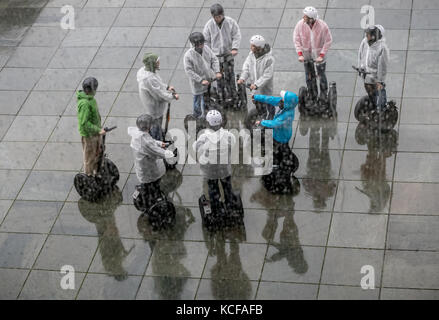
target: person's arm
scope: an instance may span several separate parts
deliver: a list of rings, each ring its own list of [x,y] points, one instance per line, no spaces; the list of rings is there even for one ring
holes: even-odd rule
[[[165,89],[166,85],[160,82],[157,78],[152,78],[152,77],[147,80],[145,84],[150,93],[158,100],[160,100],[168,102],[172,101],[174,97],[173,96],[172,92]]]
[[[332,42],[332,35],[326,23],[325,23],[323,27],[324,28],[322,32],[324,37],[325,37],[325,41],[322,49],[320,55],[323,58],[326,54],[331,46]]]
[[[270,128],[274,128],[281,127],[285,121],[286,120],[282,118],[284,117],[276,117],[275,119],[271,120],[262,120],[260,124],[265,127]]]
[[[360,46],[358,52],[358,56],[357,67],[359,68],[363,67],[361,65],[362,58],[363,46],[365,42],[364,38],[360,44]]]
[[[299,56],[302,56],[303,54],[302,40],[301,39],[300,30],[301,26],[300,25],[300,20],[296,25],[293,35],[293,39],[295,46],[296,51]]]
[[[205,43],[210,49],[211,45],[211,34],[209,26],[210,24],[210,19],[205,25],[203,30],[203,34],[205,39]]]
[[[216,55],[210,50],[209,54],[211,55],[211,66],[212,70],[216,73],[219,73],[220,71],[220,66],[219,61]]]
[[[265,66],[263,75],[258,79],[255,81],[255,85],[259,88],[265,85],[268,81],[272,79],[274,74],[274,57],[272,57],[272,58],[268,60],[266,66]]]
[[[204,152],[205,148],[206,148],[205,146],[207,138],[207,136],[206,134],[202,134],[193,144],[192,146],[194,151],[198,153],[200,149]]]
[[[88,136],[92,136],[96,135],[100,133],[101,129],[99,126],[97,126],[90,122],[90,118],[91,114],[90,105],[85,102],[81,102],[78,108],[78,117],[79,127],[83,129]]]
[[[282,99],[281,97],[268,96],[264,95],[254,95],[254,100],[259,102],[269,104],[273,106],[278,106],[279,104]]]
[[[239,50],[241,39],[241,34],[239,26],[235,20],[233,20],[232,25],[232,50]]]
[[[161,159],[169,158],[173,158],[174,156],[173,152],[162,148],[157,144],[157,140],[152,139],[149,141],[143,137],[142,136],[141,143],[141,148],[138,152],[144,155],[153,156],[157,158],[163,158]]]
[[[204,79],[194,71],[193,62],[190,58],[188,54],[187,56],[184,57],[184,68],[185,72],[188,76],[190,78],[196,82],[199,83],[201,83]]]
[[[378,58],[377,82],[384,83],[386,79],[387,72],[387,68],[389,57],[389,51],[387,47],[388,46],[384,46],[382,51],[379,57]]]

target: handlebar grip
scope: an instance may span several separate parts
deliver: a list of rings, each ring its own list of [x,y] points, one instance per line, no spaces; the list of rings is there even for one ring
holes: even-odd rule
[[[117,126],[115,126],[108,128],[109,127],[105,127],[104,130],[105,132],[109,132],[117,128]]]

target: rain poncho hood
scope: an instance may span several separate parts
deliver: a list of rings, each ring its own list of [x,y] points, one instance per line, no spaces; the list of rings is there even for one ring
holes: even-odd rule
[[[294,31],[293,37],[295,45],[296,51],[299,55],[301,53],[307,59],[311,58],[315,59],[321,55],[326,55],[332,43],[332,36],[328,26],[324,21],[317,18],[312,28],[302,19],[296,24]]]
[[[171,92],[167,90],[167,85],[163,81],[158,73],[156,73],[146,70],[146,67],[143,67],[138,70],[137,75],[138,86],[139,94],[140,99],[145,109],[145,113],[151,116],[155,119],[162,117],[167,104],[173,100],[173,96]]]
[[[151,53],[147,53],[144,55],[143,62],[147,71],[155,73],[156,71],[156,64],[159,59],[159,56],[155,54]]]
[[[286,90],[284,98],[284,107],[280,112],[275,115],[273,120],[265,120],[261,121],[261,125],[265,127],[273,129],[273,139],[280,143],[288,143],[291,138],[292,134],[292,126],[295,115],[295,108],[298,103],[298,96],[294,93]],[[281,97],[277,97],[262,95],[255,95],[254,97],[255,101],[257,101],[275,106],[277,107],[282,99]]]
[[[134,159],[134,164],[137,177],[140,183],[148,183],[156,181],[164,175],[166,171],[166,168],[163,159],[175,157],[174,156],[173,152],[161,148],[162,142],[152,138],[149,133],[141,131],[136,127],[128,127],[128,133],[131,137],[131,141],[130,145],[133,151]]]
[[[80,135],[85,137],[89,137],[93,136],[98,135],[101,130],[101,119],[95,98],[91,95],[87,95],[84,91],[81,90],[77,92],[77,108],[78,128]]]
[[[220,72],[219,60],[218,59],[209,47],[205,45],[202,54],[197,53],[193,46],[185,53],[184,58],[184,69],[186,74],[189,78],[191,89],[193,95],[197,95],[202,94],[208,90],[208,87],[201,84],[202,80],[208,80],[210,81],[214,79],[216,73]]]
[[[236,137],[227,130],[220,128],[219,130],[215,131],[208,129],[202,134],[199,137],[193,144],[193,149],[197,152],[201,170],[204,176],[208,179],[222,179],[232,175],[231,158],[232,147],[236,144]]]
[[[216,23],[214,19],[212,18],[207,22],[204,28],[203,33],[206,41],[206,45],[209,46],[215,55],[221,55],[229,52],[233,49],[239,49],[241,40],[241,34],[240,29],[236,21],[232,17],[225,16],[220,26]]]
[[[384,83],[386,79],[388,62],[389,60],[389,50],[386,43],[385,38],[382,38],[371,45],[368,44],[367,37],[365,37],[361,42],[358,54],[358,67],[366,69],[366,72],[371,72],[371,74],[366,75],[365,83],[372,84],[378,82]]]
[[[268,44],[266,44],[262,53],[257,58],[251,50],[243,65],[243,69],[240,78],[244,80],[248,83],[254,83],[258,88],[255,93],[257,94],[272,95],[273,89],[273,83],[274,67],[275,59],[272,54],[272,50]]]

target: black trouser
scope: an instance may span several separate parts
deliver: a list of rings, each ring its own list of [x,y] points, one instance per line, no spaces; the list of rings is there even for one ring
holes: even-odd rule
[[[233,200],[232,188],[231,181],[231,176],[221,179],[208,179],[207,184],[208,182],[208,191],[212,210],[217,213],[220,208],[221,204],[220,203],[220,198],[219,181],[221,184],[224,192],[225,202],[228,207],[232,204]]]
[[[383,84],[383,89],[379,90],[377,88],[377,84],[369,84],[365,83],[364,85],[370,101],[375,108],[380,107],[381,110],[386,104],[387,102],[387,98],[385,86],[384,82]]]
[[[314,66],[314,62],[308,61],[304,62],[306,81],[307,87],[310,94],[313,99],[316,99],[318,95],[316,74]],[[315,65],[317,70],[317,74],[320,79],[320,96],[326,97],[328,89],[328,85],[327,78],[325,73],[326,67],[326,62]]]
[[[227,87],[233,98],[237,97],[237,93],[235,81],[234,63],[234,59],[232,57],[229,61],[225,61],[221,63],[220,64],[220,68],[223,72],[223,77],[221,80],[221,85],[220,85],[222,88]]]
[[[160,177],[158,180],[148,183],[144,183],[141,185],[144,192],[141,194],[144,205],[145,204],[147,208],[149,208],[154,204],[155,200],[156,199],[161,195],[160,184],[160,179],[161,181]]]

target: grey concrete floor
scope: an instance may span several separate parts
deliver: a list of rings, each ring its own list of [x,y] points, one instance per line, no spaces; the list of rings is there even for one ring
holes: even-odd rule
[[[172,232],[153,234],[132,204],[131,197],[136,181],[126,128],[135,124],[135,118],[142,112],[135,75],[145,51],[158,52],[161,57],[161,75],[181,92],[181,100],[173,104],[171,127],[182,128],[183,117],[191,111],[191,95],[181,63],[190,31],[200,31],[209,17],[210,0],[52,0],[48,1],[0,0],[0,299],[389,299],[439,299],[439,142],[439,90],[439,2],[434,0],[310,0],[306,5],[314,5],[332,30],[334,41],[328,56],[328,79],[338,83],[338,121],[300,121],[298,111],[290,144],[301,162],[297,175],[302,185],[297,196],[273,196],[265,191],[257,177],[249,176],[237,165],[233,177],[234,186],[241,191],[245,209],[245,230],[210,237],[202,230],[197,199],[204,189],[197,165],[178,166],[183,175],[182,183],[170,195],[177,207],[177,225]],[[366,4],[374,5],[377,23],[384,25],[391,56],[387,85],[388,95],[396,101],[400,110],[400,120],[394,132],[378,140],[358,128],[352,113],[356,102],[363,94],[362,82],[351,69],[362,36],[360,7]],[[275,93],[284,88],[297,92],[304,82],[303,68],[297,61],[292,42],[292,30],[306,2],[293,0],[223,0],[226,13],[238,20],[243,38],[236,64],[238,72],[249,49],[249,37],[261,33],[271,44],[276,58]],[[73,177],[82,168],[80,139],[77,129],[75,91],[86,76],[95,76],[100,83],[96,98],[105,124],[119,127],[108,136],[108,154],[122,172],[118,190],[105,203],[91,204],[80,200],[73,186]],[[62,15],[59,8],[67,3],[75,7],[76,30],[62,30],[59,25]],[[62,290],[60,268],[71,264],[76,270],[75,290]],[[375,290],[363,290],[360,286],[363,265],[374,267]],[[231,115],[231,126],[240,124],[241,115]]]

